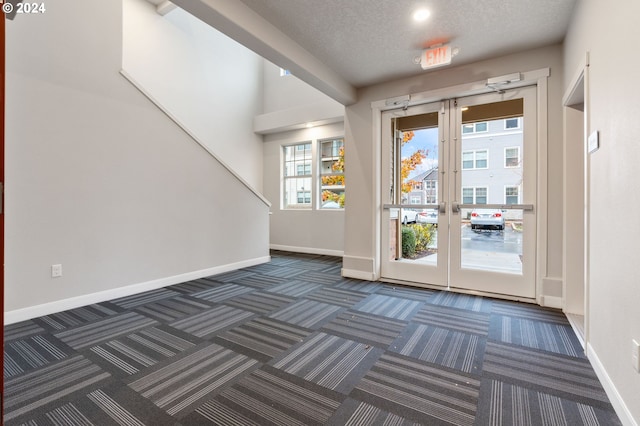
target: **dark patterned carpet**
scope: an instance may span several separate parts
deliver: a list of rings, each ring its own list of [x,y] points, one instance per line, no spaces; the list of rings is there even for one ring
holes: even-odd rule
[[[275,252],[270,263],[52,315],[5,327],[5,424],[10,425],[380,425],[618,425],[619,421],[567,321],[560,312],[526,304],[342,278],[340,258]]]

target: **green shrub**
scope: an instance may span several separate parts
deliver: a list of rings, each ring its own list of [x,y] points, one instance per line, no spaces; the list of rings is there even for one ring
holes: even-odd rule
[[[414,232],[416,238],[415,251],[419,252],[427,250],[428,247],[432,240],[434,231],[434,226],[431,224],[415,224],[411,226]]]
[[[416,246],[416,236],[414,231],[411,227],[407,226],[402,226],[402,256],[405,258],[409,258],[415,256]]]

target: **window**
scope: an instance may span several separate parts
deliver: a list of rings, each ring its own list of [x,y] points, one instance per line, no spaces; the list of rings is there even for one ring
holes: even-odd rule
[[[517,186],[509,186],[505,187],[505,204],[519,204],[519,187]]]
[[[422,200],[420,196],[411,196],[410,200],[410,204],[422,204]]]
[[[520,166],[520,147],[509,147],[505,149],[505,157],[504,168],[514,168]]]
[[[462,190],[463,204],[487,204],[487,197],[488,191],[486,187],[463,187]]]
[[[311,192],[302,190],[297,192],[297,200],[298,204],[310,204],[311,202]]]
[[[344,140],[340,138],[324,140],[319,141],[320,159],[320,177],[321,199],[321,208],[343,208],[345,201],[344,155]]]
[[[463,124],[462,129],[462,133],[465,134],[481,133],[489,131],[488,130],[488,123],[486,122],[478,122],[476,123],[471,123]]]
[[[312,159],[311,142],[304,143],[293,145],[283,147],[283,208],[311,208],[312,183]]]
[[[488,169],[488,150],[481,150],[479,151],[466,151],[462,153],[462,165],[463,169]]]
[[[506,130],[513,129],[519,129],[520,127],[520,118],[511,118],[509,119],[505,119],[504,125],[504,129]]]

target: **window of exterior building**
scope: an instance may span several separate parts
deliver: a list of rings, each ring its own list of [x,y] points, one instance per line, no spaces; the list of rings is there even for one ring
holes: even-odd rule
[[[505,149],[505,160],[504,167],[509,168],[520,167],[520,147],[509,147]]]
[[[319,141],[320,161],[320,176],[321,199],[320,208],[343,208],[345,203],[345,188],[344,165],[344,139],[340,138]]]
[[[310,142],[296,144],[283,147],[283,208],[311,208],[312,184],[312,146]]]
[[[517,186],[508,186],[506,187],[505,188],[505,204],[518,204],[519,202],[519,187]]]
[[[421,201],[421,197],[419,196],[411,196],[410,200],[410,204],[422,204]]]
[[[488,169],[488,150],[479,150],[477,151],[466,151],[462,153],[462,165],[463,169]]]
[[[520,118],[512,118],[508,119],[505,119],[504,126],[505,130],[514,129],[519,129],[520,127]]]
[[[463,204],[487,204],[487,197],[488,191],[487,187],[462,187]]]
[[[462,128],[463,134],[483,133],[488,131],[488,123],[486,122],[478,122],[476,123],[471,123],[463,124]]]

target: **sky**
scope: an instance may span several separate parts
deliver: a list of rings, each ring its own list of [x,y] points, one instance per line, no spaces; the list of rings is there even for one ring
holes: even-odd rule
[[[427,153],[427,158],[423,159],[422,164],[417,167],[414,171],[410,173],[409,178],[411,178],[416,175],[429,170],[438,165],[438,127],[435,128],[421,129],[414,131],[414,137],[408,142],[402,146],[402,159],[409,157],[419,149],[424,149]]]

